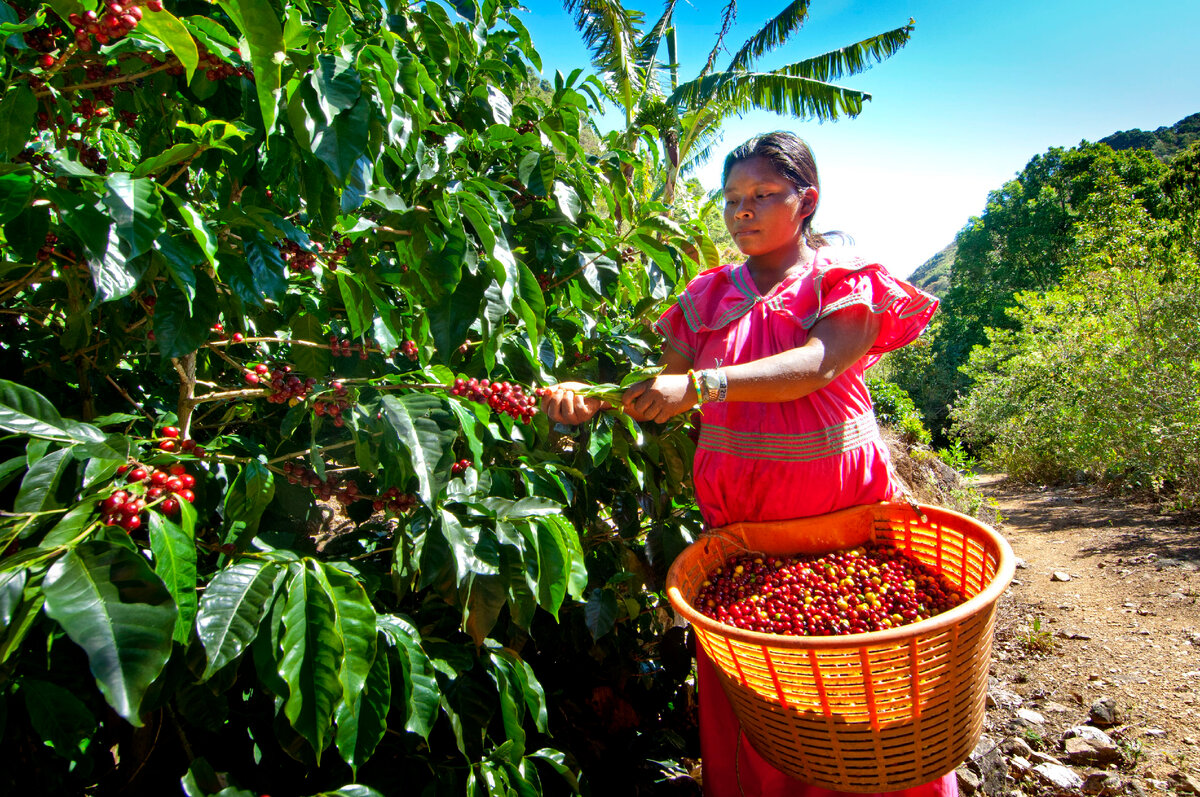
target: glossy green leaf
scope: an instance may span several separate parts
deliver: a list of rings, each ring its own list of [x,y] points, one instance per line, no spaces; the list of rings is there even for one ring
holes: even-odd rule
[[[218,4],[229,14],[248,42],[250,59],[254,73],[254,83],[265,130],[269,134],[274,131],[278,108],[278,96],[281,85],[281,65],[286,59],[282,25],[276,11],[268,0],[218,0]]]
[[[113,447],[104,432],[95,426],[62,418],[52,403],[39,393],[23,385],[0,378],[0,428],[18,434],[68,444],[77,444],[93,456],[108,459],[124,459],[124,453]]]
[[[507,603],[506,580],[502,575],[491,575],[474,573],[470,577],[468,583],[468,592],[463,621],[463,629],[470,636],[477,646],[482,645],[484,640],[494,627],[502,610]]]
[[[178,523],[167,517],[160,511],[150,511],[149,538],[154,560],[154,569],[172,595],[178,610],[173,636],[174,640],[182,645],[186,645],[190,639],[198,607],[196,550],[194,538],[195,509],[187,501],[179,501],[182,522]]]
[[[80,743],[91,739],[97,729],[97,719],[86,705],[67,688],[44,680],[28,678],[21,681],[21,690],[31,725],[43,742],[61,756],[68,759],[81,758]]]
[[[173,284],[160,286],[154,317],[154,329],[159,351],[164,357],[173,358],[181,357],[199,348],[211,335],[211,328],[218,318],[218,296],[214,283],[206,274],[198,273],[196,277],[196,292],[190,303],[187,295]]]
[[[206,653],[207,663],[203,678],[207,679],[230,662],[238,658],[256,637],[278,587],[279,565],[253,560],[246,560],[220,570],[208,585],[200,601],[196,618],[196,630]]]
[[[33,192],[33,181],[30,174],[14,173],[0,175],[0,223],[5,223],[21,214],[24,210]]]
[[[26,143],[33,137],[33,130],[37,109],[37,101],[31,90],[7,90],[0,102],[0,152],[6,153],[10,160],[20,153],[25,147]]]
[[[611,589],[596,588],[592,593],[587,602],[585,609],[586,624],[594,640],[597,640],[610,632],[615,625],[619,611],[617,596]]]
[[[396,615],[379,615],[377,619],[380,629],[395,648],[401,667],[399,678],[404,690],[405,720],[405,729],[427,739],[437,714],[441,695],[432,663],[422,647],[420,634],[408,621]]]
[[[312,152],[327,165],[340,186],[345,184],[355,164],[366,152],[372,109],[370,102],[363,96],[350,108],[337,114],[330,123],[317,125],[312,138]]]
[[[548,748],[543,748],[530,754],[527,758],[541,760],[547,764],[560,774],[576,794],[580,793],[578,777],[568,764],[566,757],[562,752]]]
[[[335,714],[336,730],[336,744],[344,760],[354,769],[360,766],[370,758],[387,730],[387,716],[391,707],[392,687],[389,659],[386,646],[382,644],[377,646],[361,692],[353,703],[345,698],[339,705]]]
[[[143,557],[126,549],[100,541],[88,541],[63,554],[48,570],[44,583],[46,613],[63,627],[69,637],[86,652],[92,674],[110,706],[133,725],[141,726],[139,710],[145,692],[164,667],[170,655],[177,611],[171,595]]]
[[[66,468],[72,462],[71,451],[68,447],[54,451],[36,461],[26,473],[14,502],[13,511],[23,513],[32,513],[57,508],[60,504],[55,495],[57,488]]]
[[[339,664],[339,676],[342,686],[343,702],[355,709],[375,657],[377,629],[376,613],[362,585],[354,577],[343,571],[323,563],[316,563],[313,571],[331,603],[333,611],[333,629],[342,640],[342,655]]]
[[[286,267],[282,256],[277,248],[267,242],[260,233],[255,233],[244,240],[245,256],[257,290],[264,298],[276,302],[281,300],[287,288]]]
[[[157,12],[144,13],[139,22],[138,30],[148,34],[166,45],[179,60],[185,70],[185,81],[189,83],[199,64],[199,53],[192,35],[180,20],[168,11],[164,9]]]
[[[23,598],[23,593],[28,577],[28,570],[15,570],[10,572],[0,573],[0,630],[6,629],[12,621]]]
[[[523,726],[526,704],[526,692],[529,687],[528,674],[523,665],[512,652],[495,645],[488,645],[487,650],[491,664],[489,674],[496,686],[500,702],[501,717],[505,731],[505,738],[513,743],[508,759],[513,762],[519,761],[525,754],[525,732]]]
[[[293,567],[292,574],[286,585],[286,601],[283,613],[284,632],[281,641],[281,657],[278,663],[278,674],[289,684],[290,692],[284,703],[284,713],[292,727],[310,744],[318,763],[332,735],[333,712],[342,695],[342,686],[339,680],[340,663],[344,654],[344,641],[337,631],[332,603],[313,571],[302,564]]]
[[[383,417],[392,440],[404,447],[408,454],[419,485],[419,496],[427,503],[431,503],[447,475],[440,465],[446,459],[455,436],[452,420],[441,399],[429,393],[414,393],[400,397],[386,395],[381,399]]]
[[[103,199],[114,225],[114,229],[121,246],[121,253],[127,262],[149,251],[154,241],[165,228],[165,220],[162,214],[162,200],[153,181],[146,178],[133,178],[127,173],[116,173],[109,176],[106,182],[107,192]]]

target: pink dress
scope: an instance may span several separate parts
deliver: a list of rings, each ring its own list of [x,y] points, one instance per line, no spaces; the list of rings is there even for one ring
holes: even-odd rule
[[[782,520],[823,514],[847,507],[886,500],[897,491],[889,475],[889,456],[876,424],[863,373],[885,353],[916,340],[937,307],[937,299],[890,275],[882,266],[862,259],[843,247],[819,249],[808,268],[785,279],[764,296],[758,291],[746,265],[727,265],[700,273],[656,325],[670,347],[691,360],[696,370],[751,361],[801,346],[815,323],[848,306],[863,305],[882,317],[881,332],[868,354],[823,389],[786,403],[727,402],[704,405],[694,465],[694,480],[698,505],[708,524],[714,527],[738,521]],[[707,797],[828,797],[837,793],[789,778],[762,759],[739,731],[737,721],[705,654],[697,649],[704,790]],[[951,797],[957,793],[953,772],[932,784],[898,793],[915,797]]]

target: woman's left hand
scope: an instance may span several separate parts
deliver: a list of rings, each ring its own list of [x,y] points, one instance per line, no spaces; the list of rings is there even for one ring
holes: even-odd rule
[[[675,415],[688,410],[696,404],[697,399],[690,377],[686,374],[661,374],[652,380],[646,380],[635,384],[626,390],[623,396],[622,403],[625,410],[631,417],[638,421],[664,422]]]

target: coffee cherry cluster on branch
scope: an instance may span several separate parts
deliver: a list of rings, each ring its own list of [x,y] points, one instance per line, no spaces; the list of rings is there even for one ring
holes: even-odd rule
[[[357,350],[360,359],[367,359],[369,355],[369,348],[365,343],[360,347],[355,345],[351,340],[345,339],[341,339],[336,335],[329,335],[329,344],[331,352],[334,357],[352,357]]]
[[[78,49],[85,52],[93,49],[94,44],[106,45],[126,35],[135,28],[143,17],[142,7],[135,4],[126,5],[114,0],[105,3],[101,12],[86,11],[82,14],[71,13],[67,19],[75,29],[75,42]],[[144,4],[147,11],[158,12],[163,10],[162,0],[147,0]]]
[[[460,379],[455,381],[450,393],[474,401],[487,404],[493,411],[504,413],[517,420],[528,423],[538,411],[536,397],[525,394],[522,386],[505,381],[492,383],[487,379]]]
[[[313,411],[316,416],[327,416],[331,418],[333,425],[340,428],[345,425],[344,412],[350,408],[350,402],[348,398],[348,390],[341,381],[335,381],[330,384],[333,391],[333,400],[316,400],[313,405]]]
[[[117,474],[126,475],[126,480],[131,489],[119,489],[99,503],[105,525],[117,525],[131,533],[143,525],[142,515],[149,508],[156,508],[170,516],[178,515],[181,501],[194,503],[195,495],[192,489],[196,482],[195,477],[188,473],[183,465],[176,463],[167,470],[149,469],[140,465],[120,467]]]
[[[370,500],[375,511],[390,510],[401,513],[413,508],[417,502],[414,496],[404,494],[396,487],[389,488],[378,496],[361,495],[359,485],[353,481],[342,482],[333,474],[329,474],[323,479],[311,469],[297,463],[283,463],[282,469],[289,483],[296,484],[309,488],[320,500],[336,500],[344,506],[359,500]]]
[[[828,636],[879,631],[927,619],[963,603],[962,594],[932,570],[890,545],[873,542],[865,546],[818,556],[772,557],[752,554],[734,557],[707,576],[694,603],[700,612],[723,623],[758,632],[799,636]]]
[[[290,365],[277,366],[273,369],[264,363],[259,363],[244,373],[244,380],[251,385],[267,384],[272,392],[267,397],[267,402],[279,404],[287,403],[293,406],[307,397],[308,393],[316,384],[316,379],[311,377],[303,379],[293,373]]]
[[[464,458],[459,460],[452,464],[451,469],[452,475],[459,475],[465,472],[472,465],[472,461]]]

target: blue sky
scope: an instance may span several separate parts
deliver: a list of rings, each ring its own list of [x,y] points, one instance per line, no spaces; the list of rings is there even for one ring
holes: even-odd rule
[[[1013,0],[1003,3],[968,0],[811,0],[809,20],[789,44],[758,64],[763,70],[822,53],[916,20],[916,29],[909,44],[894,57],[843,84],[873,94],[860,117],[822,124],[763,113],[730,120],[716,158],[697,174],[708,188],[718,187],[723,154],[753,134],[775,129],[793,129],[812,145],[821,174],[822,192],[816,227],[850,232],[864,251],[904,276],[950,242],[971,216],[982,213],[988,194],[1022,169],[1029,159],[1053,146],[1069,147],[1128,128],[1154,129],[1200,111],[1200,50],[1194,36],[1200,25],[1200,4],[1192,0],[1153,0],[1136,4],[1106,0]],[[587,52],[560,2],[528,0],[523,18],[543,59],[545,75],[587,65]],[[680,1],[676,12],[680,25],[681,77],[697,74],[719,29],[720,2]],[[725,41],[735,49],[786,3],[741,2],[735,29]],[[642,9],[650,22],[660,14],[662,5],[627,0],[626,7]]]

